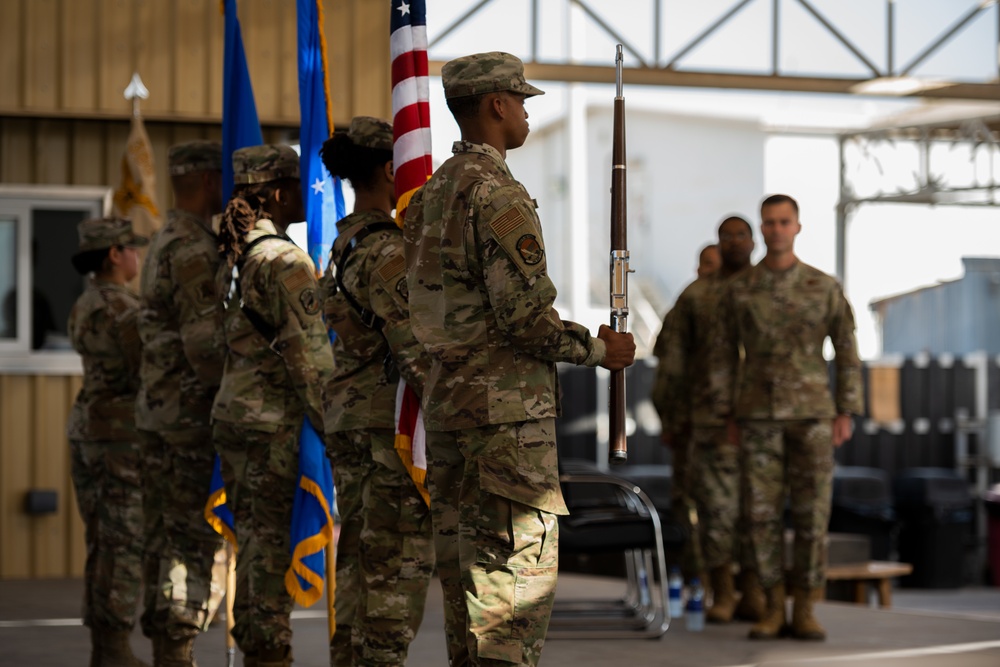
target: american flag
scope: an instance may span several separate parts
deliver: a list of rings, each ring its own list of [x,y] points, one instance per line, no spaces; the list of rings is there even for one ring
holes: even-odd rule
[[[424,184],[432,172],[427,43],[425,0],[391,0],[391,32],[390,36],[394,150],[395,188],[397,203],[397,222],[401,225],[408,202],[414,191]]]
[[[394,149],[394,165],[397,223],[402,226],[407,205],[414,192],[426,182],[432,171],[426,19],[426,0],[391,0],[390,36]],[[427,467],[422,418],[416,393],[401,379],[397,390],[395,446],[424,500],[429,504],[429,496],[426,486]]]

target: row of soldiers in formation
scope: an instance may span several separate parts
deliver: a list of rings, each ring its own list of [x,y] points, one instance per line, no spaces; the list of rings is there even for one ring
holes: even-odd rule
[[[67,430],[73,450],[73,476],[87,529],[85,624],[92,630],[92,665],[141,665],[128,645],[138,597],[143,597],[141,628],[152,641],[155,667],[193,666],[193,642],[209,620],[213,560],[221,541],[202,515],[214,457],[218,453],[238,544],[233,635],[248,667],[290,666],[289,525],[297,479],[297,437],[304,417],[323,435],[333,468],[342,523],[337,556],[336,630],[330,648],[330,665],[402,665],[419,626],[430,577],[436,569],[444,591],[448,656],[451,665],[537,664],[545,636],[555,588],[557,565],[557,515],[566,513],[558,482],[554,427],[558,410],[557,361],[621,369],[634,362],[633,338],[602,326],[597,336],[558,315],[534,202],[505,165],[506,151],[523,145],[529,130],[523,101],[543,92],[524,81],[522,62],[506,53],[486,53],[453,60],[441,71],[447,102],[463,133],[451,157],[410,201],[403,232],[393,222],[392,126],[382,120],[360,116],[324,144],[320,156],[331,173],[350,182],[356,195],[354,212],[340,221],[327,273],[318,281],[310,258],[285,236],[287,226],[304,218],[297,156],[289,146],[254,146],[233,152],[236,189],[223,210],[220,145],[209,141],[172,146],[168,162],[176,204],[151,242],[136,235],[127,219],[109,218],[81,222],[76,268],[94,279],[69,316],[70,338],[84,361],[84,381]],[[421,395],[428,459],[429,508],[394,449],[395,399],[400,377]],[[138,274],[138,247],[149,244],[137,297],[125,285]]]
[[[447,103],[462,132],[453,153],[409,203],[402,234],[393,224],[392,131],[386,122],[360,117],[325,143],[320,155],[332,174],[349,180],[356,194],[355,212],[340,221],[327,275],[317,282],[311,260],[284,235],[289,225],[303,218],[297,156],[288,146],[253,146],[233,153],[236,189],[223,211],[219,144],[198,142],[172,147],[169,162],[176,205],[148,248],[138,298],[123,285],[138,273],[137,247],[145,244],[121,218],[83,222],[76,268],[95,277],[70,317],[70,336],[84,360],[84,384],[69,425],[75,483],[87,528],[88,553],[85,622],[92,629],[93,665],[140,665],[127,645],[138,595],[144,597],[141,623],[158,667],[193,666],[193,643],[208,621],[212,563],[221,540],[202,518],[213,458],[218,452],[238,542],[233,634],[248,666],[290,666],[289,525],[297,474],[297,435],[304,416],[322,433],[331,459],[342,523],[337,562],[336,632],[330,646],[330,665],[401,665],[419,626],[430,576],[436,569],[444,592],[447,649],[450,665],[537,665],[556,591],[558,516],[568,513],[559,488],[554,423],[559,411],[556,362],[620,369],[634,362],[633,338],[602,325],[596,335],[557,314],[536,204],[507,168],[506,151],[522,146],[529,132],[524,101],[543,92],[525,81],[519,59],[496,52],[454,59],[441,70]],[[743,308],[729,329],[747,350],[740,383],[765,382],[765,390],[741,388],[736,404],[718,400],[716,414],[741,420],[744,457],[767,483],[751,485],[762,512],[755,519],[770,532],[779,499],[787,444],[800,500],[806,487],[821,499],[832,468],[830,417],[856,412],[850,310],[834,282],[793,257],[798,212],[780,223],[785,244],[747,274],[753,278],[730,298]],[[427,435],[429,510],[394,450],[394,404],[399,377],[420,394]],[[801,585],[812,594],[820,582],[821,508],[796,523]],[[829,333],[843,361],[836,408],[818,386],[822,338]],[[759,564],[774,556],[762,537],[754,552],[773,622],[780,573]],[[737,356],[723,356],[727,362],[711,370],[716,388],[735,378]],[[801,372],[782,375],[774,359]]]
[[[827,527],[830,515],[834,449],[851,437],[851,415],[862,413],[862,390],[853,311],[836,280],[797,259],[793,248],[800,227],[798,203],[786,194],[764,198],[760,211],[766,254],[759,264],[750,266],[754,244],[752,226],[740,216],[725,217],[718,229],[718,243],[701,251],[698,278],[683,291],[665,318],[653,352],[659,361],[652,399],[662,421],[662,441],[672,449],[674,468],[673,513],[694,538],[686,543],[682,569],[688,577],[708,572],[714,599],[706,619],[724,623],[736,617],[757,622],[749,630],[749,638],[770,639],[785,635],[807,640],[823,640],[827,634],[813,614],[813,603],[824,596]],[[784,536],[786,497],[794,536],[790,570],[786,573]],[[835,353],[835,390],[831,396],[828,365],[822,348],[829,337]],[[786,597],[790,591],[795,599],[790,624],[787,618]],[[740,573],[740,595],[733,581],[736,568]]]

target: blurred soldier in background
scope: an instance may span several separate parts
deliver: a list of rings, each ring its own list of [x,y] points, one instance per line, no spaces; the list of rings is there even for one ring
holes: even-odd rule
[[[794,558],[790,573],[795,603],[790,633],[798,639],[824,640],[826,633],[813,616],[813,601],[822,598],[825,585],[825,546],[832,492],[833,450],[851,437],[851,415],[862,412],[861,366],[857,351],[853,311],[836,280],[799,260],[794,253],[794,239],[801,229],[797,201],[786,195],[771,195],[761,205],[761,232],[768,250],[762,262],[731,278],[723,302],[719,347],[721,357],[714,380],[719,415],[729,420],[730,441],[743,447],[751,541],[761,581],[767,596],[766,616],[750,629],[750,638],[776,638],[786,623],[783,515],[788,495],[794,532]],[[829,336],[835,349],[836,395],[831,395],[828,365],[823,356],[824,341]],[[745,351],[741,364],[740,347]]]
[[[72,346],[82,357],[84,370],[82,386],[70,414],[67,433],[71,443],[71,473],[85,530],[87,558],[85,570],[84,621],[92,633],[91,667],[138,667],[146,665],[134,657],[128,640],[134,625],[141,584],[143,557],[142,488],[143,478],[140,447],[135,427],[135,403],[141,347],[136,322],[139,299],[125,284],[138,274],[138,247],[147,245],[148,239],[135,235],[130,221],[119,217],[87,220],[79,224],[80,248],[72,260],[77,272],[93,277],[69,314],[68,331]]]
[[[142,439],[145,474],[144,505],[147,540],[145,610],[142,617],[143,632],[152,638],[156,666],[183,667],[193,666],[192,641],[208,624],[213,560],[222,540],[204,519],[204,508],[211,478],[214,456],[209,415],[223,366],[222,307],[214,287],[218,263],[217,242],[210,225],[211,217],[221,211],[221,146],[218,142],[196,141],[172,146],[168,158],[175,203],[150,246],[141,275],[141,307],[137,323],[143,346],[139,393],[136,402],[136,423]]]

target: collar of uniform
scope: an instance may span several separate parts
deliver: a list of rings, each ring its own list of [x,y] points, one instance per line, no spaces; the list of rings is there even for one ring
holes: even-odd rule
[[[480,144],[462,140],[454,142],[452,149],[453,154],[466,153],[477,153],[489,156],[493,159],[506,171],[507,167],[505,160],[498,150],[489,144]]]
[[[176,218],[183,218],[191,222],[214,236],[215,234],[212,230],[211,224],[206,222],[203,218],[189,211],[183,209],[175,208],[170,211]]]
[[[265,218],[261,218],[256,221],[254,229],[264,231],[270,234],[279,235],[275,226],[272,220]]]

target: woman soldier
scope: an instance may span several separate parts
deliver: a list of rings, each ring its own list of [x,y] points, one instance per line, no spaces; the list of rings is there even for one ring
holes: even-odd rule
[[[80,250],[71,258],[75,269],[83,275],[93,274],[93,279],[73,306],[68,323],[68,334],[74,349],[82,356],[84,372],[81,389],[72,408],[67,430],[71,446],[72,474],[80,512],[84,522],[87,556],[85,571],[84,622],[90,629],[92,640],[91,667],[137,667],[145,664],[134,657],[129,642],[140,592],[143,551],[141,453],[134,421],[134,404],[137,391],[141,346],[136,323],[139,299],[125,284],[138,274],[138,247],[147,245],[147,239],[134,234],[130,220],[120,218],[89,219],[79,224]]]
[[[409,645],[421,624],[428,583],[434,568],[433,534],[428,507],[394,447],[395,403],[400,376],[419,393],[428,363],[410,328],[402,234],[390,215],[395,205],[392,156],[393,136],[390,124],[371,117],[355,117],[347,132],[338,132],[322,146],[321,157],[330,173],[349,181],[355,192],[354,212],[340,221],[323,285],[327,326],[337,334],[332,345],[337,368],[328,390],[331,408],[328,418],[329,454],[332,461],[342,526],[338,544],[337,570],[336,631],[331,647],[331,666],[404,665]]]
[[[285,236],[287,226],[304,218],[297,154],[288,146],[265,145],[239,149],[233,155],[235,190],[220,223],[220,253],[224,258],[223,273],[233,275],[231,285],[220,292],[228,295],[225,321],[227,356],[222,381],[212,410],[214,441],[221,458],[227,498],[233,512],[238,545],[233,635],[245,657],[244,665],[256,667],[284,667],[292,663],[290,614],[293,602],[285,586],[285,575],[290,566],[290,524],[298,472],[298,439],[304,415],[321,434],[324,426],[324,389],[333,371],[332,354],[320,311],[315,270],[309,257]]]

